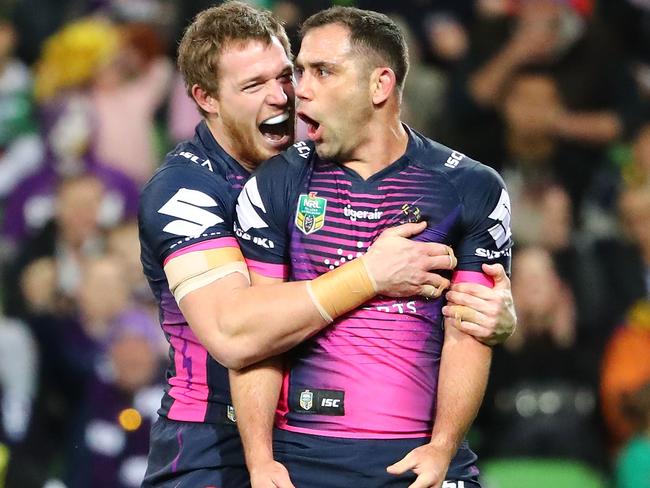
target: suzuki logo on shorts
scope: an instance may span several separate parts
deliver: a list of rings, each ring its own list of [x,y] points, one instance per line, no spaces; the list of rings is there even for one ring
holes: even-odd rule
[[[213,208],[218,206],[217,202],[210,196],[200,191],[185,188],[181,188],[157,211],[161,214],[179,218],[167,224],[162,231],[180,236],[189,237],[198,237],[208,228],[220,223],[224,222],[224,220],[205,208]]]
[[[465,484],[464,481],[444,481],[441,487],[442,488],[465,488]]]

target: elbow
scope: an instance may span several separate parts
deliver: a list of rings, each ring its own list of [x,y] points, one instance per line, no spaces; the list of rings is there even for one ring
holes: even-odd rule
[[[249,366],[265,358],[260,351],[246,346],[246,339],[241,337],[233,338],[234,337],[221,336],[218,341],[210,346],[208,351],[213,358],[219,363],[225,367],[232,370],[240,370]]]

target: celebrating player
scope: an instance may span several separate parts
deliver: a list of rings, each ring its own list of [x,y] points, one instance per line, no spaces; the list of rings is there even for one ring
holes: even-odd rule
[[[283,27],[268,14],[236,1],[202,11],[188,28],[179,47],[179,64],[189,92],[204,116],[193,139],[176,147],[142,192],[139,216],[143,268],[159,304],[162,327],[171,346],[168,385],[152,432],[148,468],[143,487],[193,486],[248,487],[241,443],[234,422],[226,367],[239,368],[286,350],[323,329],[332,320],[379,294],[391,296],[427,295],[436,298],[449,283],[447,278],[428,270],[450,270],[456,261],[447,244],[415,242],[406,238],[424,229],[424,223],[413,223],[385,231],[360,258],[313,280],[249,288],[247,265],[255,277],[266,270],[265,261],[243,260],[232,226],[236,199],[251,170],[293,142],[294,92],[289,46]],[[513,329],[514,315],[508,306],[509,292],[507,285],[502,293],[475,298],[492,306],[491,312],[481,313],[481,305],[466,303],[477,314],[475,335],[488,342]],[[239,224],[252,229],[264,224],[256,218]],[[274,242],[254,239],[259,248],[274,249]],[[323,295],[322,289],[348,291]],[[330,310],[327,320],[321,310]],[[260,203],[251,196],[251,205]]]
[[[491,169],[416,133],[400,122],[401,91],[408,68],[408,57],[402,32],[386,15],[347,7],[335,7],[311,16],[303,25],[303,43],[297,58],[297,115],[307,123],[310,142],[300,142],[262,166],[244,188],[238,200],[236,227],[245,258],[264,263],[256,269],[269,280],[279,281],[289,267],[291,280],[313,280],[361,256],[382,231],[398,223],[427,220],[427,229],[415,238],[453,246],[459,259],[453,282],[491,285],[488,263],[510,264],[510,202],[501,178]],[[344,316],[283,356],[231,375],[231,385],[253,487],[292,487],[283,466],[274,460],[270,442],[275,406],[279,398],[274,439],[275,456],[288,470],[294,485],[300,488],[394,487],[479,487],[475,455],[462,440],[479,407],[487,380],[492,349],[453,327],[442,327],[444,298],[414,296],[402,299],[379,296]],[[325,283],[312,289],[318,302],[345,291]],[[323,307],[320,312],[328,322],[334,319],[335,308]]]

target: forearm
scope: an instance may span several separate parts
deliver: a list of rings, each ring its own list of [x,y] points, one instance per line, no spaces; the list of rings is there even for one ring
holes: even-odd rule
[[[559,115],[555,123],[555,131],[557,135],[565,139],[573,140],[586,143],[599,144],[606,144],[617,138],[622,133],[622,123],[620,119],[614,112],[608,111],[602,111],[600,112],[566,112]]]
[[[519,65],[519,59],[514,51],[507,47],[485,65],[472,75],[469,81],[468,88],[472,97],[477,104],[483,107],[491,107],[497,104],[502,92],[504,86],[509,79],[511,75]]]
[[[309,294],[306,282],[290,282],[273,285],[257,285],[235,291],[228,307],[222,310],[219,329],[227,342],[232,342],[239,352],[242,361],[240,368],[286,351],[319,331],[328,325],[328,321],[323,317]]]
[[[240,371],[230,371],[230,382],[232,399],[237,418],[237,424],[242,439],[248,470],[252,471],[255,467],[273,460],[272,433],[275,412],[280,392],[282,380],[281,358],[272,358]]]
[[[492,353],[492,349],[448,324],[445,330],[445,340],[442,353],[438,387],[436,416],[432,433],[431,443],[448,452],[450,461],[456,452],[460,443],[469,429],[480,407],[487,384]]]

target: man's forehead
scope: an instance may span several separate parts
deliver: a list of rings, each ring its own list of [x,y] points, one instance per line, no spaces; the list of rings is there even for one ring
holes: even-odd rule
[[[281,70],[288,66],[292,65],[283,46],[277,38],[273,37],[270,43],[259,39],[234,40],[230,41],[223,47],[219,60],[220,69],[224,72],[230,71],[238,78],[247,77],[252,73],[256,71],[268,71]]]
[[[296,60],[297,64],[307,64],[315,62],[329,62],[334,63],[341,62],[351,54],[352,50],[348,28],[340,24],[330,24],[312,29],[307,32],[302,41],[301,48]]]

